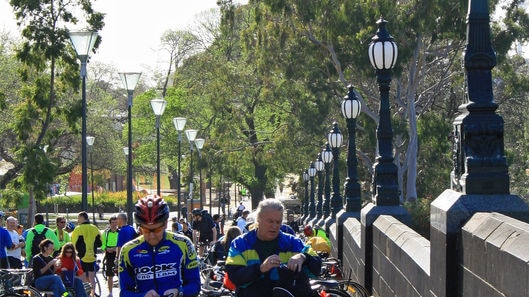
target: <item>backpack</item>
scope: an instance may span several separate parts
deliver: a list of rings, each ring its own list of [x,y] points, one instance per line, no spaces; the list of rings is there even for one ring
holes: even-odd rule
[[[316,225],[314,227],[315,233],[314,233],[317,237],[318,231],[322,231],[328,239],[328,237],[329,237],[327,232],[325,231],[326,230],[320,227],[322,226]]]
[[[48,230],[47,226],[46,228],[45,226],[43,230],[41,233],[38,233],[36,229],[32,229],[33,234],[34,236],[32,242],[31,250],[32,256],[39,254],[40,252],[39,244],[44,240],[46,239],[46,233]]]

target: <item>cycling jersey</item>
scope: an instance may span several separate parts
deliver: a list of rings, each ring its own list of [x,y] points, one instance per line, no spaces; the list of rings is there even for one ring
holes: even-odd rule
[[[125,297],[143,297],[147,291],[154,289],[161,297],[166,290],[177,288],[185,296],[196,296],[200,291],[200,279],[197,255],[192,242],[185,236],[168,231],[164,231],[163,239],[154,247],[150,245],[145,241],[143,235],[125,244],[122,248],[119,257],[119,274],[120,296]]]

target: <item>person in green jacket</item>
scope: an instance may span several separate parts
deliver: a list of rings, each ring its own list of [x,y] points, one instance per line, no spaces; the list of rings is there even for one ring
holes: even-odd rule
[[[35,214],[34,219],[34,227],[29,229],[26,236],[26,243],[25,250],[26,254],[25,258],[28,262],[29,267],[33,267],[31,262],[34,255],[39,254],[40,250],[39,246],[40,242],[34,244],[35,231],[38,235],[43,233],[45,238],[53,241],[54,245],[54,250],[58,251],[60,247],[60,243],[53,229],[47,228],[44,224],[44,215],[40,214]]]
[[[60,244],[59,250],[67,243],[72,241],[69,233],[65,230],[66,224],[66,220],[63,216],[58,216],[56,219],[56,227],[55,231],[54,231],[59,241],[59,246]],[[59,251],[56,251],[53,255],[55,256],[53,257],[58,257]]]
[[[104,263],[105,267],[105,274],[107,278],[107,282],[109,294],[108,296],[112,297],[113,285],[113,278],[115,274],[115,262],[117,254],[117,248],[118,236],[119,228],[118,230],[117,215],[112,215],[109,220],[109,225],[102,233],[102,249],[105,254],[105,259]]]

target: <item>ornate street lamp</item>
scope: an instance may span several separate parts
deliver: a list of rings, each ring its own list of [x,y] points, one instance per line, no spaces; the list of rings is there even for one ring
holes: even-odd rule
[[[378,29],[369,47],[369,58],[372,65],[376,70],[377,82],[379,86],[380,96],[379,121],[377,129],[377,136],[379,157],[378,155],[374,167],[374,181],[373,190],[374,204],[381,206],[394,206],[399,205],[398,180],[397,177],[398,171],[397,167],[393,162],[392,142],[393,134],[391,123],[389,99],[389,94],[392,69],[396,62],[398,50],[396,44],[386,28],[387,21],[381,18],[377,21]]]
[[[304,195],[303,208],[303,212],[302,210],[303,215],[301,218],[300,222],[303,223],[305,218],[309,215],[308,208],[308,202],[309,198],[308,189],[308,184],[310,177],[307,169],[305,169],[302,174],[302,178],[304,183]]]
[[[182,137],[181,135],[183,130],[184,130],[187,119],[183,117],[174,117],[173,121],[175,128],[178,132],[178,164],[177,193],[177,197],[178,209],[180,216],[182,218],[181,207],[181,154],[181,147]]]
[[[310,187],[309,214],[307,218],[305,219],[305,223],[308,224],[316,217],[316,212],[315,193],[315,189],[314,178],[316,174],[317,171],[315,167],[313,162],[311,162],[309,168],[308,167],[308,172],[310,180]]]
[[[191,204],[191,211],[194,207],[193,194],[194,188],[193,175],[193,152],[194,142],[198,132],[198,130],[190,129],[186,130],[185,129],[186,136],[190,144],[190,168],[189,189],[189,196]]]
[[[332,177],[333,190],[331,198],[331,216],[325,223],[325,227],[327,231],[329,227],[335,221],[336,215],[341,208],[343,203],[342,198],[340,194],[339,175],[339,158],[340,148],[342,144],[343,140],[343,136],[340,131],[338,127],[338,123],[334,121],[333,125],[333,129],[329,132],[328,137],[328,141],[332,150],[334,164],[333,165],[333,179]]]
[[[330,215],[330,190],[331,186],[330,181],[330,165],[333,159],[332,151],[328,142],[325,145],[325,149],[321,153],[321,157],[324,164],[325,170],[325,176],[324,197],[324,201],[322,207],[323,216],[318,223],[319,226],[325,226],[325,221]]]
[[[319,223],[318,222],[323,216],[323,210],[322,212],[323,206],[323,175],[322,173],[325,168],[324,162],[322,160],[321,153],[319,153],[314,165],[317,171],[318,177],[318,186],[317,197],[316,212],[316,216],[313,221],[311,225],[315,225]]]
[[[128,115],[128,150],[126,155],[127,157],[127,200],[126,204],[127,214],[130,225],[133,219],[132,214],[133,201],[132,196],[133,189],[132,184],[132,153],[128,155],[128,152],[132,152],[132,130],[131,111],[132,107],[133,93],[139,80],[141,76],[141,72],[120,72],[119,75],[121,79],[122,83],[124,87],[127,91]]]
[[[200,201],[200,208],[203,209],[203,198],[202,179],[201,160],[201,151],[204,145],[205,141],[205,139],[201,138],[196,138],[194,142],[197,149],[198,157],[197,165],[199,172],[199,185],[200,195],[199,193]]]
[[[86,139],[88,147],[88,151],[90,156],[90,161],[91,181],[91,188],[92,204],[93,220],[93,224],[97,225],[96,220],[95,212],[96,212],[95,208],[94,189],[94,182],[93,169],[92,154],[92,150],[95,139],[95,137],[91,136],[87,136]]]
[[[161,195],[161,191],[160,187],[161,187],[160,164],[160,119],[163,114],[166,107],[167,103],[164,99],[154,99],[150,101],[151,105],[151,106],[156,117],[156,125],[157,153],[157,195],[159,196]]]
[[[70,40],[76,52],[77,56],[81,63],[81,67],[80,72],[82,80],[82,151],[82,203],[81,207],[83,211],[88,209],[87,192],[87,160],[86,151],[87,147],[86,136],[86,111],[87,107],[86,98],[86,87],[87,63],[89,56],[98,38],[97,32],[87,31],[81,31],[77,32],[69,32]]]
[[[347,212],[360,211],[361,207],[361,197],[360,186],[358,182],[357,169],[356,146],[356,119],[359,115],[361,111],[361,104],[358,100],[354,91],[354,86],[348,86],[349,91],[342,102],[341,110],[346,119],[349,137],[348,142],[347,165],[347,173],[348,173],[344,187],[345,187],[345,199],[346,203],[345,210]]]

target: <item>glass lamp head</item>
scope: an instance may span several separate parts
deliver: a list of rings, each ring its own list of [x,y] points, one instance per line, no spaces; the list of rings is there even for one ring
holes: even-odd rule
[[[308,170],[309,177],[314,177],[316,175],[317,171],[313,162],[311,162],[309,167]]]
[[[158,99],[153,99],[150,101],[154,114],[158,117],[159,117],[163,114],[167,104],[167,101],[163,99],[157,98]]]
[[[95,138],[96,137],[91,136],[87,136],[86,139],[88,145],[91,146],[94,144]]]
[[[190,129],[186,130],[185,129],[185,133],[187,138],[189,142],[191,142],[195,141],[196,135],[197,137],[198,130]]]
[[[86,63],[88,59],[89,55],[93,48],[98,38],[98,33],[93,31],[74,31],[69,33],[70,40],[76,52],[77,56],[82,63]]]
[[[328,141],[331,147],[333,148],[337,148],[341,147],[343,140],[343,136],[340,131],[338,127],[338,123],[334,121],[333,125],[333,129],[329,132],[328,137]]]
[[[196,138],[194,141],[195,144],[198,150],[201,150],[203,148],[205,141],[205,139],[201,138]]]
[[[361,111],[361,104],[359,100],[358,100],[354,91],[354,87],[353,86],[349,86],[349,90],[348,95],[345,96],[341,106],[342,113],[346,119],[356,119],[359,115]]]
[[[183,131],[186,124],[187,119],[183,117],[176,117],[172,119],[176,130],[180,132]]]
[[[123,87],[129,92],[130,92],[134,91],[142,73],[140,72],[120,72],[119,75],[122,81]]]
[[[386,70],[391,69],[395,66],[398,54],[398,50],[397,46],[392,37],[389,33],[386,28],[387,21],[381,18],[377,21],[378,29],[376,35],[372,39],[372,41],[369,46],[369,51],[368,53],[370,61],[373,67],[378,70]]]
[[[329,164],[332,162],[333,158],[333,156],[332,151],[328,142],[327,142],[325,146],[325,148],[321,153],[322,160],[325,164]]]

